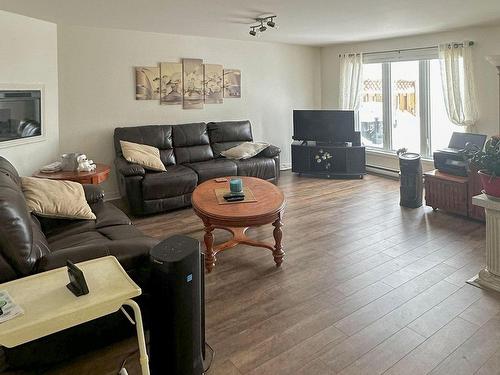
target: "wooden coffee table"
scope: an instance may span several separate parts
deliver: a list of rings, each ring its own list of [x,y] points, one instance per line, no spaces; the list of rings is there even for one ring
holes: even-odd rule
[[[285,206],[285,200],[283,192],[276,186],[271,183],[261,179],[250,177],[237,177],[242,179],[244,187],[249,188],[255,197],[256,202],[240,202],[229,204],[219,204],[214,189],[229,188],[229,181],[231,177],[227,177],[228,182],[219,183],[214,180],[207,181],[199,185],[194,191],[192,197],[192,205],[195,212],[203,221],[205,233],[204,237],[205,247],[205,266],[207,272],[211,272],[216,262],[216,254],[221,251],[227,250],[239,244],[261,247],[271,250],[277,267],[281,265],[285,253],[282,247],[282,219]],[[273,233],[275,241],[274,245],[269,243],[252,240],[245,234],[249,227],[260,226],[271,223],[274,227]],[[213,232],[215,228],[226,230],[233,234],[233,238],[223,243],[215,245]]]

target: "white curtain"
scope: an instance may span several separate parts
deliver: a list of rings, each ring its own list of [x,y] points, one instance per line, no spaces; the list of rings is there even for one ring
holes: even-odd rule
[[[440,62],[442,83],[446,109],[450,120],[456,125],[470,128],[474,126],[478,119],[478,113],[473,70],[471,47],[469,40],[462,43],[448,43],[439,45],[439,56]]]
[[[340,55],[340,71],[339,104],[339,108],[345,110],[353,110],[358,111],[361,99],[362,89],[363,65],[361,53],[356,53],[354,54],[346,54]]]

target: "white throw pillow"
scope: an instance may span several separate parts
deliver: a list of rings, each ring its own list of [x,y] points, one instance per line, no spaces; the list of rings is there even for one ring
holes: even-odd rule
[[[120,141],[122,152],[125,159],[129,162],[138,164],[142,166],[146,169],[157,171],[166,171],[166,169],[160,158],[160,152],[158,148],[152,146],[141,144],[125,141]]]
[[[220,154],[229,159],[239,160],[243,159],[247,159],[252,157],[258,154],[268,147],[269,147],[270,143],[260,142],[245,142],[237,146],[224,151]]]
[[[96,220],[96,216],[92,211],[85,197],[83,187],[80,183],[62,180],[53,180],[30,177],[22,177],[22,188],[29,211],[41,216],[57,218],[84,219]]]

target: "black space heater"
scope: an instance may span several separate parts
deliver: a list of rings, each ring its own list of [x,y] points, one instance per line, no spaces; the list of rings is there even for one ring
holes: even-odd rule
[[[204,341],[204,282],[203,255],[200,251],[200,244],[198,240],[185,236],[175,235],[163,241],[154,247],[150,252],[151,262],[151,280],[152,304],[151,309],[152,317],[150,333],[150,367],[152,375],[199,375],[203,373]]]

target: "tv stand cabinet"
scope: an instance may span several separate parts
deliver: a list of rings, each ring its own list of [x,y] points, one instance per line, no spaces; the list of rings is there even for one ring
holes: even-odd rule
[[[344,146],[329,144],[322,144],[312,141],[294,141],[291,146],[292,162],[292,172],[300,174],[317,176],[329,178],[362,178],[366,173],[365,163],[366,165],[365,146]]]

